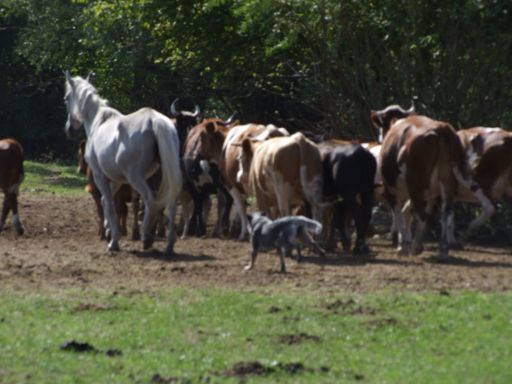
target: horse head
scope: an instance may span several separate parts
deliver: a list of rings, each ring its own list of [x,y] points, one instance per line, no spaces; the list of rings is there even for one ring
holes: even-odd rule
[[[69,71],[64,72],[66,78],[65,87],[65,94],[64,99],[67,109],[68,114],[65,126],[65,132],[69,137],[73,131],[77,131],[83,126],[83,120],[81,111],[79,107],[78,97],[77,93],[78,81],[84,81],[83,79],[76,77],[71,77]]]

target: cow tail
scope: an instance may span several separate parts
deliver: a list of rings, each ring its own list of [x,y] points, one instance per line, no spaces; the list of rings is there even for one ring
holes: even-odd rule
[[[160,159],[162,178],[156,197],[156,203],[160,206],[165,206],[167,203],[175,201],[182,188],[183,181],[179,158],[179,139],[176,130],[171,121],[165,121],[161,118],[153,122],[152,128],[156,138]]]
[[[319,151],[314,143],[309,140],[303,135],[299,133],[298,142],[300,153],[300,182],[306,198],[311,204],[319,206],[322,202],[323,186],[323,170],[321,157]]]

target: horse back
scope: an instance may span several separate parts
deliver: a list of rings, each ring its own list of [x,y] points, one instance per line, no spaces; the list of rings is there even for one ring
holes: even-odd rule
[[[19,185],[23,179],[24,175],[23,161],[24,157],[23,149],[20,143],[14,139],[10,138],[0,140],[0,187],[5,192]]]

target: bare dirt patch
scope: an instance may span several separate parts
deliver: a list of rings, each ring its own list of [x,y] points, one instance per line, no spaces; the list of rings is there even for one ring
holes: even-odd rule
[[[142,244],[126,237],[121,240],[122,251],[115,254],[106,253],[106,243],[98,240],[95,207],[89,196],[71,197],[45,194],[38,195],[33,194],[21,196],[20,215],[25,227],[25,236],[17,238],[11,224],[0,235],[0,287],[20,288],[89,286],[119,291],[135,292],[171,286],[208,286],[229,287],[256,290],[279,287],[333,291],[364,292],[382,289],[417,290],[438,290],[442,292],[458,289],[485,291],[509,290],[512,286],[512,255],[509,249],[490,246],[467,245],[464,250],[452,252],[453,262],[445,263],[436,262],[437,244],[427,244],[425,253],[419,257],[398,257],[387,239],[370,239],[370,246],[375,257],[371,262],[364,264],[354,262],[351,257],[331,253],[325,260],[307,252],[300,265],[289,259],[287,274],[278,273],[279,259],[275,253],[260,254],[254,271],[245,272],[243,268],[249,260],[249,244],[232,239],[198,238],[178,239],[175,248],[178,255],[170,260],[160,252],[165,248],[164,240],[155,242],[154,250],[142,252]],[[350,309],[350,303],[339,303],[330,310]]]

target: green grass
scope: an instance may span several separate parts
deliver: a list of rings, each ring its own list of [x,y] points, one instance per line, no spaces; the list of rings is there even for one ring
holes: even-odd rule
[[[21,186],[22,193],[56,193],[69,195],[73,195],[82,193],[86,183],[85,176],[81,175],[76,172],[76,166],[68,166],[55,163],[42,163],[31,161],[24,161],[25,179]]]
[[[0,382],[57,383],[239,382],[244,378],[227,374],[238,363],[258,362],[268,370],[264,375],[246,375],[247,382],[295,382],[456,383],[512,383],[512,295],[508,293],[484,293],[458,292],[447,295],[436,293],[379,293],[364,295],[318,297],[315,293],[291,293],[280,291],[270,295],[217,289],[196,290],[181,288],[166,288],[158,292],[127,295],[88,290],[23,294],[4,291],[0,297]],[[88,343],[98,349],[98,353],[80,353],[61,350],[60,345],[71,340]],[[302,363],[294,374],[287,369],[289,363]],[[122,354],[113,357],[106,354],[108,349],[118,349]]]

